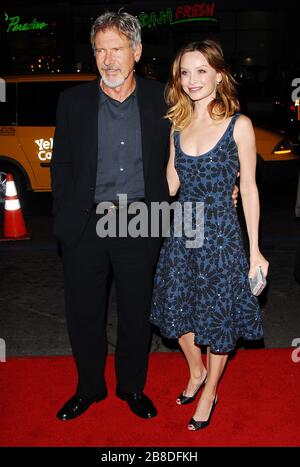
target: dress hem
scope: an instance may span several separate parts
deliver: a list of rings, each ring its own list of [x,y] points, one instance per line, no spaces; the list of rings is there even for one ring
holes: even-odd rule
[[[175,335],[165,331],[159,325],[154,322],[156,321],[151,321],[151,324],[159,328],[161,333],[165,338],[170,339],[174,339],[178,340],[182,336],[187,333],[191,332],[195,333],[195,345],[202,346],[207,346],[211,347],[211,352],[217,354],[228,353],[234,351],[236,347],[238,340],[242,339],[246,341],[253,340],[260,340],[264,337],[263,333],[257,336],[251,336],[246,334],[242,334],[235,338],[235,345],[230,347],[222,348],[215,349],[209,341],[204,339],[199,342],[199,339],[197,339],[197,335],[194,330],[190,329],[185,330],[180,332]]]

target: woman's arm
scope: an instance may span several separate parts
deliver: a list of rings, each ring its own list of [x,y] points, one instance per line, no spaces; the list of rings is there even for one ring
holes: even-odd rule
[[[240,166],[240,191],[247,228],[250,247],[250,265],[249,276],[253,277],[256,268],[260,265],[265,276],[267,275],[269,263],[260,252],[259,248],[258,239],[259,217],[260,211],[258,190],[256,183],[256,157],[257,159],[255,136],[251,120],[247,117],[243,115],[236,122],[234,130],[234,138],[238,147]]]
[[[174,165],[175,153],[175,149],[173,139],[173,134],[171,131],[170,142],[170,154],[166,172],[169,189],[170,196],[175,196],[180,186],[180,183],[179,178]]]

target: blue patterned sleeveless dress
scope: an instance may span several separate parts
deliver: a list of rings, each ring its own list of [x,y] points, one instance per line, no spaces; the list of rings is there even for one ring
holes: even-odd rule
[[[174,223],[171,227],[170,236],[165,238],[160,255],[156,270],[150,319],[153,324],[159,327],[162,334],[168,338],[177,338],[186,333],[191,332],[195,333],[195,344],[210,346],[213,353],[226,353],[234,349],[239,338],[250,340],[263,338],[262,321],[262,314],[256,297],[252,295],[248,280],[249,267],[244,248],[237,214],[232,198],[232,194],[239,166],[238,150],[233,135],[234,123],[240,114],[236,113],[231,119],[224,134],[211,150],[199,156],[190,156],[184,153],[180,146],[180,132],[174,131],[175,165],[180,181],[179,203],[199,201],[204,203],[204,231],[203,244],[198,248],[187,248],[186,241],[190,238],[184,235],[180,237],[174,236]]]

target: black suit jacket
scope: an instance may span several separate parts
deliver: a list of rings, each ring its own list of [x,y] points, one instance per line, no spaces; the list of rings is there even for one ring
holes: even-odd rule
[[[57,108],[57,118],[51,167],[51,174],[53,198],[54,232],[58,239],[71,245],[75,245],[79,241],[88,220],[94,201],[97,166],[98,144],[98,131],[99,79],[85,84],[73,87],[65,91],[60,95]],[[169,123],[163,117],[166,111],[166,107],[163,96],[164,86],[158,82],[137,77],[137,95],[140,111],[142,142],[142,151],[146,202],[157,201],[166,201],[170,198],[165,172],[165,167],[169,153]],[[154,263],[158,254],[160,243],[160,239],[149,239],[150,260]]]

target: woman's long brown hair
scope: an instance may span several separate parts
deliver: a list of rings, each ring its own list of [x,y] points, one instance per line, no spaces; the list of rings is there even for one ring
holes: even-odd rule
[[[188,52],[198,51],[202,53],[211,67],[215,69],[217,73],[221,73],[222,80],[217,86],[215,99],[209,103],[208,108],[209,113],[212,119],[217,120],[222,120],[232,115],[239,110],[240,106],[238,101],[236,88],[237,84],[231,73],[229,68],[224,59],[221,46],[217,42],[207,39],[202,41],[192,42],[182,48],[177,54],[173,63],[171,77],[168,82],[165,95],[166,101],[170,108],[165,117],[171,121],[173,129],[182,130],[190,124],[194,110],[194,103],[181,87],[181,76],[180,72],[181,60],[184,54]]]

